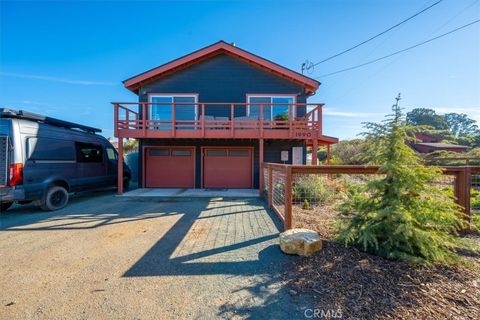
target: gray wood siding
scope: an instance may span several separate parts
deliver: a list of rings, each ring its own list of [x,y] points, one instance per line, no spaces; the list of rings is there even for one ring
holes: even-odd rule
[[[258,140],[247,140],[237,139],[233,140],[191,139],[145,139],[140,141],[140,150],[143,150],[143,147],[148,146],[195,146],[196,152],[195,175],[196,173],[195,182],[196,188],[201,188],[201,146],[223,146],[227,147],[242,146],[254,146],[254,177],[254,188],[259,188],[259,151]],[[289,150],[289,161],[285,163],[291,164],[292,158],[292,147],[296,146],[300,146],[304,147],[304,152],[303,163],[305,163],[305,154],[306,150],[304,141],[292,141],[264,140],[264,161],[266,162],[281,163],[281,150]],[[139,171],[141,173],[143,160],[143,152],[140,152]],[[139,175],[139,186],[142,186],[142,174]]]
[[[300,85],[292,82],[245,62],[225,54],[221,54],[207,60],[200,62],[180,71],[145,85],[139,89],[139,101],[144,102],[148,101],[148,93],[199,93],[199,102],[231,102],[246,103],[246,93],[253,94],[296,94],[298,103],[306,103],[305,89]],[[211,106],[206,108],[206,115],[230,117],[230,107]],[[298,109],[298,116],[305,115],[305,106]],[[242,117],[243,111],[238,107],[234,115]]]
[[[304,147],[303,164],[305,164],[306,158],[306,145],[304,141],[294,141],[272,140],[265,140],[264,151],[264,161],[272,163],[285,163],[281,161],[281,150],[288,150],[289,155],[288,160],[285,164],[292,164],[292,157],[293,159],[292,151],[292,147]]]

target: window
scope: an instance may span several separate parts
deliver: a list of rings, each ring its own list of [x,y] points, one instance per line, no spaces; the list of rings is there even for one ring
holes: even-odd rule
[[[269,96],[253,95],[248,97],[248,116],[254,116],[260,118],[260,109],[263,104],[263,112],[265,120],[273,120],[281,118],[283,120],[289,117],[289,105],[292,105],[292,108],[294,108],[295,98],[294,96]],[[295,109],[292,109],[292,113],[295,117]]]
[[[229,156],[240,157],[248,157],[249,155],[249,150],[230,150],[229,152]]]
[[[197,101],[197,95],[166,95],[156,94],[154,95],[150,95],[150,100],[152,103],[150,119],[155,120],[160,120],[171,121],[173,116],[172,113],[172,104],[175,103],[175,120],[197,120],[197,109],[196,105]],[[156,125],[156,129],[165,130],[171,130],[171,124],[167,122]]]
[[[75,154],[72,141],[48,138],[27,138],[27,149],[28,159],[33,160],[39,160],[62,161],[75,161]]]
[[[210,156],[227,156],[227,150],[221,149],[217,149],[219,150],[207,150],[207,155]]]
[[[149,156],[168,156],[169,154],[169,150],[167,149],[149,149]]]
[[[112,161],[116,161],[117,159],[117,155],[116,151],[112,148],[110,147],[108,147],[106,148],[107,158]]]
[[[101,145],[99,145],[88,143],[84,143],[76,142],[75,145],[77,158],[77,162],[88,163],[99,163],[103,162],[103,149]]]
[[[190,150],[177,149],[173,149],[172,152],[172,156],[190,156],[192,155],[192,151]]]

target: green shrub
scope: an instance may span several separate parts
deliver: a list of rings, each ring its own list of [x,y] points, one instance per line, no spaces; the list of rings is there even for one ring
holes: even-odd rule
[[[480,231],[480,214],[473,214],[473,217],[472,218],[474,226],[477,230],[478,231]]]
[[[471,201],[471,208],[475,210],[480,210],[480,198],[472,198]]]
[[[480,210],[480,191],[478,190],[472,189],[471,192],[471,208],[475,210]]]
[[[283,180],[282,182],[278,182],[273,185],[273,198],[283,203],[285,198],[284,199],[285,193],[285,188]]]
[[[325,202],[329,196],[329,191],[325,185],[325,179],[319,175],[314,175],[312,174],[303,176],[297,180],[294,184],[293,189],[293,199],[294,203],[302,203],[306,200],[311,204],[320,204]]]
[[[310,210],[311,208],[310,202],[306,199],[303,202],[302,209],[306,210]]]

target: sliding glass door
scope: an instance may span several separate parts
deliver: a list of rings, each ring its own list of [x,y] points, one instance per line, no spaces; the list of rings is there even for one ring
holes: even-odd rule
[[[150,119],[153,120],[163,120],[155,124],[155,129],[162,130],[171,130],[171,122],[173,118],[173,104],[175,104],[175,119],[180,127],[177,129],[193,129],[182,126],[190,124],[190,121],[182,122],[180,120],[197,120],[197,109],[196,104],[197,100],[197,96],[181,95],[176,95],[172,96],[164,95],[150,95],[150,103],[152,101]]]
[[[265,120],[289,120],[289,105],[293,106],[295,99],[293,96],[248,96],[248,116],[260,119],[260,106],[263,105],[263,112]],[[293,108],[292,113],[295,117],[295,111]]]

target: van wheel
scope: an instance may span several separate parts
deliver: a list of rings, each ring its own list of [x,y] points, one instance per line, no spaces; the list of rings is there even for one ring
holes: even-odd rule
[[[48,189],[42,202],[40,206],[42,210],[49,211],[58,210],[66,206],[69,198],[68,193],[66,189],[60,186],[53,186]]]
[[[12,206],[13,202],[2,202],[0,206],[1,212],[5,212],[6,211]]]

